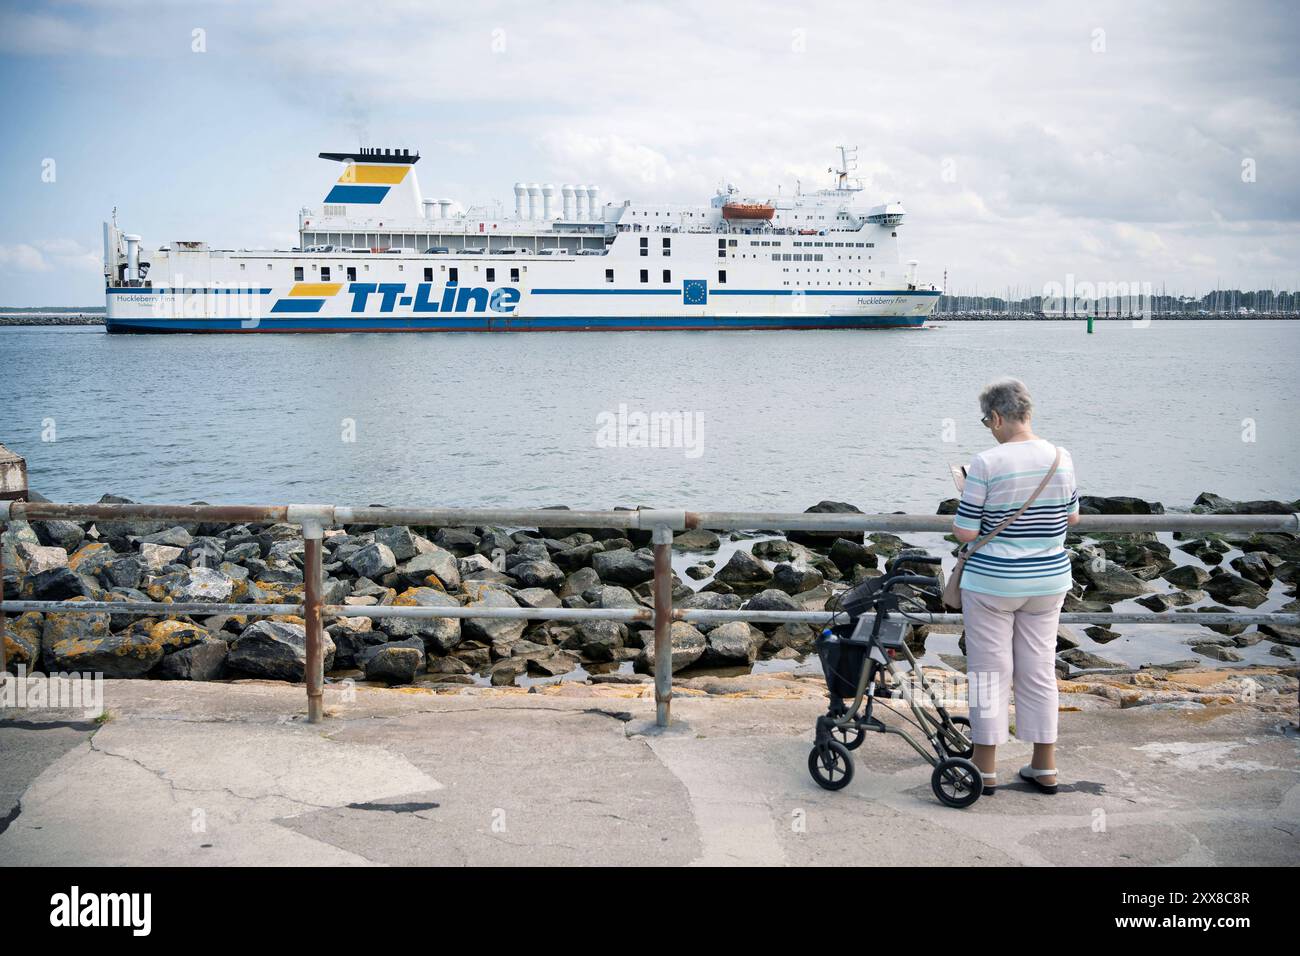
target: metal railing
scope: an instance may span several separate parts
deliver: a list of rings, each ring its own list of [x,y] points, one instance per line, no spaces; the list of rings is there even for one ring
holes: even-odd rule
[[[820,623],[828,620],[829,611],[794,611],[673,609],[671,553],[674,532],[694,529],[844,532],[883,532],[948,533],[952,526],[952,515],[732,512],[661,509],[582,511],[554,509],[487,509],[306,505],[259,506],[227,505],[65,504],[44,502],[0,501],[0,533],[9,521],[165,520],[241,524],[298,524],[304,536],[304,600],[303,604],[191,603],[0,600],[0,674],[5,671],[5,612],[195,615],[303,616],[306,632],[305,676],[308,722],[323,720],[323,617],[651,621],[654,629],[654,675],[657,724],[667,726],[671,715],[672,686],[670,626],[673,621],[698,622]],[[322,545],[324,528],[338,525],[456,527],[489,525],[510,528],[589,528],[650,531],[654,557],[653,608],[533,608],[322,605]],[[1300,532],[1300,514],[1242,515],[1165,514],[1161,515],[1082,515],[1074,532]],[[1300,626],[1300,613],[1197,612],[1103,613],[1062,613],[1061,623],[1134,624],[1279,624]],[[960,624],[962,614],[931,614],[926,621],[937,624]],[[5,571],[0,547],[0,579]]]

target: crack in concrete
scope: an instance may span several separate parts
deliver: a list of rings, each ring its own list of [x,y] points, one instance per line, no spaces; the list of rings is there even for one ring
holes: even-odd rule
[[[278,791],[271,791],[255,795],[240,794],[229,787],[185,787],[170,779],[165,772],[151,767],[137,758],[97,746],[92,735],[88,742],[92,751],[106,756],[124,760],[137,766],[156,777],[168,786],[173,803],[178,802],[177,793],[224,793],[237,800],[254,803],[269,799],[280,799],[298,807],[322,810],[336,809],[340,804],[317,804],[292,797]],[[275,777],[277,784],[280,778]]]

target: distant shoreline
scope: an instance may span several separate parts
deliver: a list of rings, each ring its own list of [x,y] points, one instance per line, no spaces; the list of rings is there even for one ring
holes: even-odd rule
[[[104,314],[102,310],[67,311],[0,312],[0,326],[83,326],[104,324]]]

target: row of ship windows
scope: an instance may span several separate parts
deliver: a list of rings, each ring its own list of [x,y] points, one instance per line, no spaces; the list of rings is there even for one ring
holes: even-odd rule
[[[801,216],[785,214],[780,218],[794,220],[802,219],[806,221],[823,221],[827,218],[823,215],[805,215]],[[661,211],[639,211],[634,209],[630,211],[630,216],[634,218],[639,217],[643,218],[660,217]],[[667,219],[675,216],[697,217],[697,212],[689,211],[680,211],[676,213],[666,209],[661,215]],[[710,214],[703,212],[698,212],[699,218],[705,218]],[[847,215],[839,214],[834,218],[841,219],[847,219]]]
[[[340,266],[340,271],[347,281],[355,281],[357,277],[357,266]],[[458,283],[459,273],[458,267],[450,267],[443,265],[441,269],[448,272],[448,282]],[[326,282],[331,281],[332,272],[330,266],[320,266],[319,271],[319,281]],[[303,282],[305,278],[305,268],[297,265],[294,269],[294,282]],[[517,283],[521,279],[521,267],[513,267],[509,269],[510,281]],[[496,282],[496,268],[488,267],[484,269],[486,282]],[[434,282],[434,269],[426,266],[423,270],[423,282]],[[404,271],[403,265],[398,263],[398,272]],[[363,271],[369,271],[369,265],[362,265]],[[478,271],[479,267],[475,265],[473,270]],[[318,266],[312,265],[314,271]],[[245,267],[241,262],[241,270]],[[528,267],[522,267],[523,272]]]
[[[459,280],[459,271],[457,267],[451,267],[443,266],[442,269],[448,272],[448,283],[457,284]],[[357,277],[357,267],[340,267],[348,281],[355,281]],[[320,266],[320,281],[331,281],[331,268],[327,266]],[[496,281],[496,268],[488,267],[484,270],[486,282],[492,283]],[[520,281],[521,275],[521,268],[511,267],[509,273],[511,282],[516,283]],[[434,281],[434,269],[426,266],[423,271],[423,281],[428,282]],[[299,282],[303,281],[305,272],[304,267],[294,267],[294,280]],[[717,270],[717,281],[719,285],[727,283],[727,270]],[[605,282],[610,283],[615,283],[615,269],[605,269]],[[639,274],[639,281],[644,284],[649,283],[649,269],[640,269]],[[662,282],[669,285],[672,281],[671,270],[665,269],[662,272]],[[793,270],[787,267],[782,271],[787,272],[793,271],[798,272],[803,271],[797,268]],[[808,269],[808,272],[822,272],[818,269]],[[369,270],[369,265],[363,265],[362,269]],[[820,260],[822,256],[818,255],[815,259]],[[479,266],[475,266],[476,272]],[[399,272],[401,267],[399,263]]]
[[[792,242],[793,247],[842,248],[874,248],[874,242],[836,242],[828,241],[796,240]],[[748,245],[752,247],[757,246],[765,247],[772,246],[781,247],[782,242],[778,240],[749,240]],[[737,241],[731,240],[728,245],[735,246]]]

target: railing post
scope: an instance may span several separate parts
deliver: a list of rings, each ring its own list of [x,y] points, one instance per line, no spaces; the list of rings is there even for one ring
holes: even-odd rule
[[[672,680],[672,645],[671,641],[672,593],[671,549],[673,533],[669,525],[657,524],[653,529],[654,573],[653,586],[654,608],[655,678],[656,722],[658,727],[668,727],[671,718]]]
[[[311,519],[302,522],[305,549],[304,562],[304,613],[306,636],[305,680],[307,695],[307,721],[313,724],[321,722],[323,718],[323,644],[322,635],[321,594],[323,581],[322,558],[323,527],[319,520]]]

